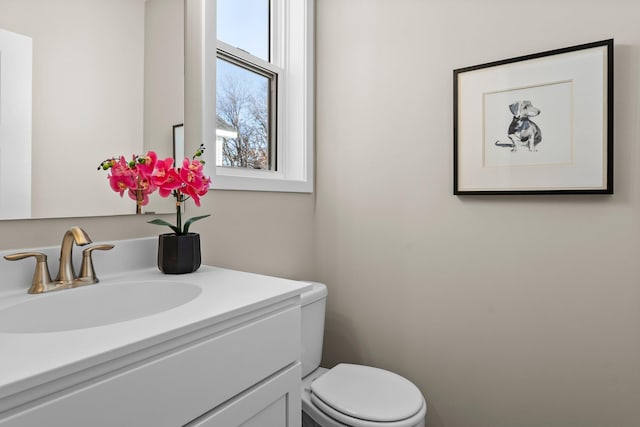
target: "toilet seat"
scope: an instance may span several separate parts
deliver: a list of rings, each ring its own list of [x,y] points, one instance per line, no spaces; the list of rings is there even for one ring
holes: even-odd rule
[[[316,379],[311,383],[310,390],[311,402],[323,413],[340,422],[353,427],[405,427],[414,425],[424,418],[426,411],[426,404],[422,395],[415,385],[406,379],[394,373],[381,369],[367,366],[346,364],[339,364]]]

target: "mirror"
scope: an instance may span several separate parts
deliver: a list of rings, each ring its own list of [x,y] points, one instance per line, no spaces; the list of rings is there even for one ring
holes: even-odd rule
[[[122,198],[109,187],[106,171],[96,169],[106,158],[121,155],[131,159],[132,154],[154,149],[160,158],[173,156],[173,126],[184,122],[184,0],[0,0],[0,219],[49,218],[135,214],[135,202],[126,196]],[[154,193],[145,213],[173,212],[172,200],[163,199]]]

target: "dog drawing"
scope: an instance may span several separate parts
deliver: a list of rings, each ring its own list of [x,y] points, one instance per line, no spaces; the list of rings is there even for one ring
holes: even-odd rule
[[[526,147],[532,152],[537,151],[537,146],[542,140],[542,133],[538,125],[529,118],[539,116],[541,111],[532,105],[531,101],[527,100],[512,103],[509,107],[513,117],[508,129],[508,137],[511,142],[502,142],[499,140],[495,142],[495,146],[506,147],[511,147],[511,151],[514,152],[518,150],[518,147]]]

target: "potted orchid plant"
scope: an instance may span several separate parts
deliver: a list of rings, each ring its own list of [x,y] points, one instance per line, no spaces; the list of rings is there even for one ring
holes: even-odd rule
[[[192,272],[199,268],[201,260],[199,234],[188,232],[192,223],[209,216],[209,214],[193,217],[182,223],[182,207],[185,201],[192,198],[196,206],[200,207],[200,197],[207,193],[212,179],[203,175],[204,162],[201,158],[204,149],[202,145],[191,159],[185,158],[180,167],[174,166],[174,158],[158,159],[155,151],[150,151],[145,155],[135,155],[128,161],[122,156],[111,158],[102,162],[98,169],[109,170],[108,178],[111,188],[123,197],[125,193],[136,202],[136,213],[141,213],[141,207],[149,203],[149,195],[157,190],[161,197],[174,197],[176,201],[176,221],[175,225],[161,219],[154,219],[148,223],[167,226],[174,232],[160,235],[158,247],[158,266],[163,273],[176,274]]]

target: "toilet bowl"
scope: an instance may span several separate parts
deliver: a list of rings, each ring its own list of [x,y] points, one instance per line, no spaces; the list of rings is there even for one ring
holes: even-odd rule
[[[302,317],[302,384],[301,388],[302,410],[302,427],[423,427],[427,409],[426,401],[417,387],[408,380],[392,372],[374,367],[341,363],[330,369],[320,368],[327,291],[325,285],[312,282],[312,289],[301,295]]]

